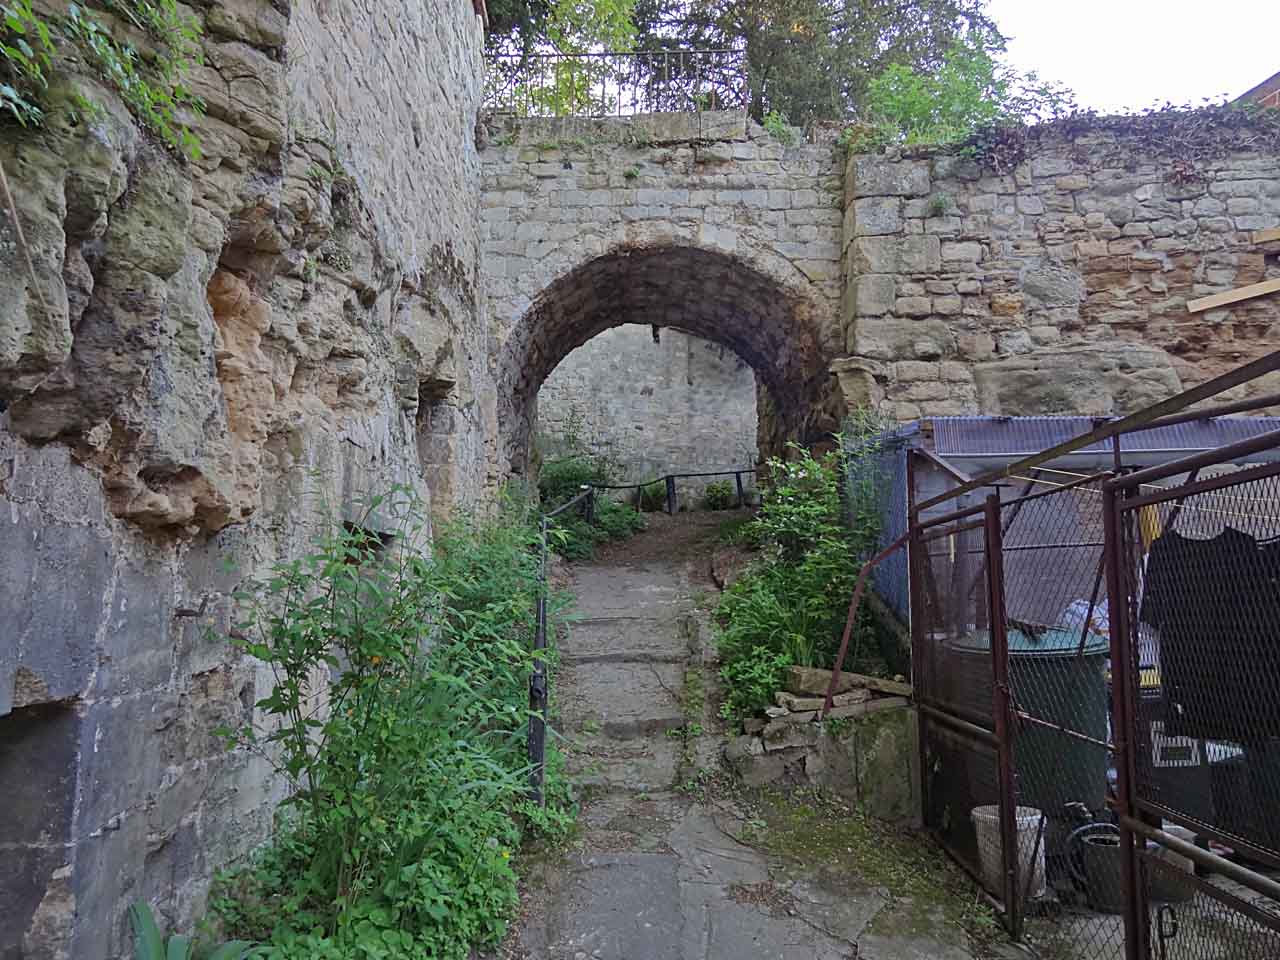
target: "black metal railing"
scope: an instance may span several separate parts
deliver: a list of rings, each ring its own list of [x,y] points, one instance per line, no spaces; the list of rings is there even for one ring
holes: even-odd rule
[[[735,470],[672,474],[656,477],[646,481],[615,485],[594,485],[595,490],[634,490],[634,505],[638,508],[643,504],[643,491],[658,484],[664,485],[665,510],[670,516],[679,511],[677,480],[734,476],[735,482],[737,507],[743,507],[746,501],[743,477],[758,474],[756,469]]]
[[[626,116],[649,113],[683,113],[747,108],[749,100],[745,51],[729,49],[622,52],[502,54],[488,58],[483,108],[490,112],[521,117],[593,117]]]

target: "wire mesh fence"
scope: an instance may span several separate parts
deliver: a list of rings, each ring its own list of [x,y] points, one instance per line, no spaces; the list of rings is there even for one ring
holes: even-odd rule
[[[522,117],[594,117],[627,116],[650,113],[682,113],[746,108],[750,100],[745,52],[732,49],[709,49],[565,54],[559,52],[500,55],[488,59],[483,107],[491,112]]]
[[[1059,960],[1280,958],[1280,640],[1280,464],[1239,467],[1228,450],[1200,470],[1154,477],[1081,476],[1050,469],[1011,475],[1002,491],[1014,495],[983,514],[974,508],[912,524],[913,657],[921,719],[926,824],[1003,906],[1007,926],[1041,957]]]

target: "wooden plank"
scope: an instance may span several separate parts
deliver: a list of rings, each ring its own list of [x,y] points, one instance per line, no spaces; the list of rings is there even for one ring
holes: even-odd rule
[[[1280,291],[1280,277],[1187,302],[1188,313],[1195,313],[1268,294]]]
[[[1270,229],[1255,231],[1252,236],[1252,242],[1258,244],[1280,240],[1280,227]]]

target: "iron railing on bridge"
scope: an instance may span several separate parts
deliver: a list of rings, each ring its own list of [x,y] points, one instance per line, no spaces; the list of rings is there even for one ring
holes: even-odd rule
[[[730,49],[621,52],[501,54],[488,58],[483,108],[492,113],[524,117],[594,117],[627,116],[649,113],[683,113],[746,108],[750,99],[745,51]]]

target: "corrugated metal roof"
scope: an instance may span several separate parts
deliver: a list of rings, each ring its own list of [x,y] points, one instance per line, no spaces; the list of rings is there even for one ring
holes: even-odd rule
[[[927,418],[932,427],[935,452],[942,456],[1029,456],[1088,433],[1107,420],[1101,418],[1062,416],[1003,417],[981,416]],[[1153,452],[1188,453],[1216,448],[1280,428],[1280,417],[1220,417],[1129,433],[1120,437],[1122,451],[1133,453]],[[1081,448],[1080,453],[1110,453],[1112,441],[1108,440]]]

